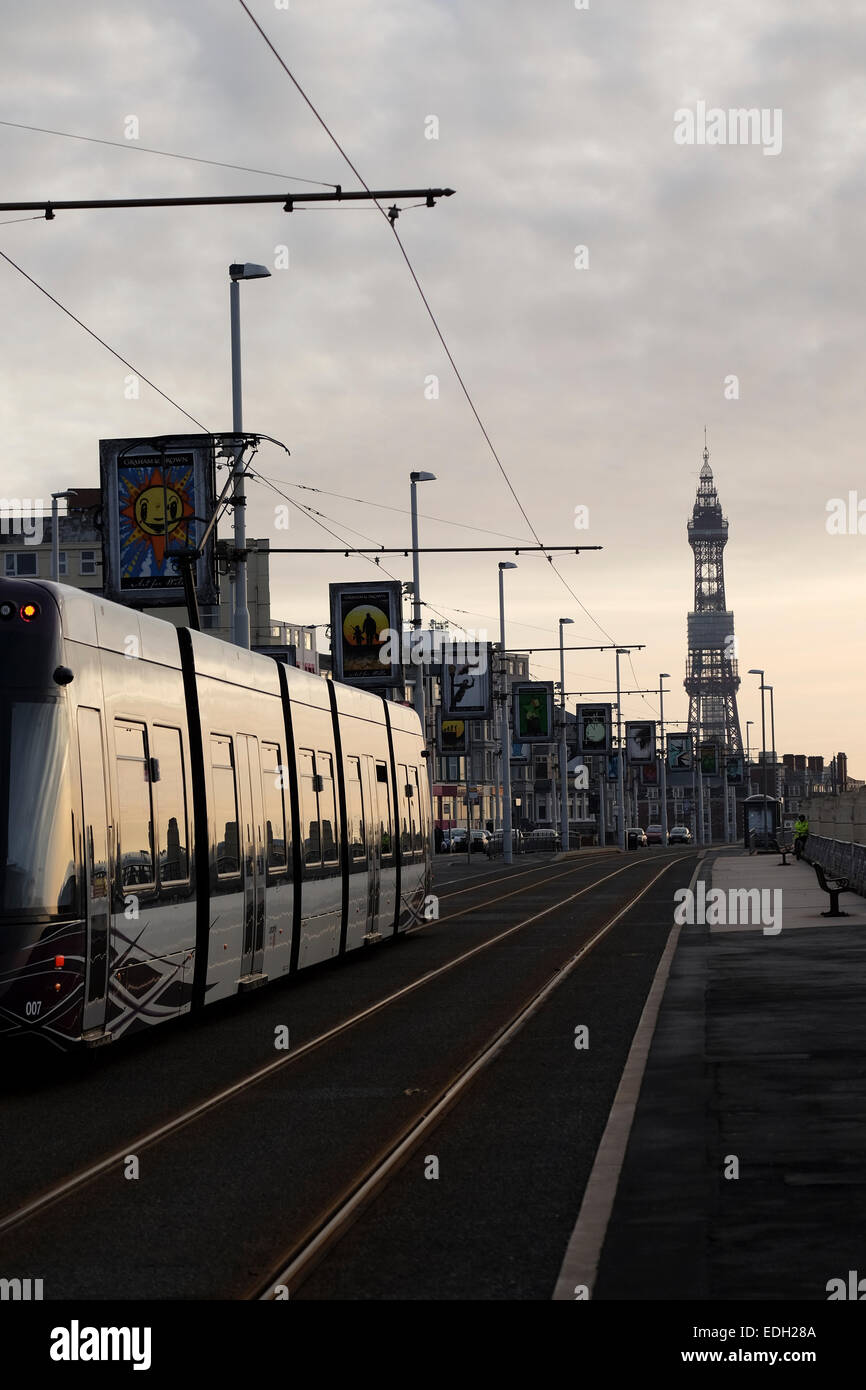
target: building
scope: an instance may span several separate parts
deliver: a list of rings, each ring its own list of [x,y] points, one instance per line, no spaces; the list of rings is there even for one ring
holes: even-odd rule
[[[102,565],[103,561],[102,503],[101,489],[79,487],[66,498],[66,515],[58,517],[58,581],[96,593],[103,593]],[[252,648],[294,644],[302,658],[297,664],[319,671],[319,654],[316,648],[315,629],[272,620],[270,610],[269,565],[269,541],[262,539],[248,541],[248,603]],[[52,516],[21,517],[0,505],[0,559],[5,577],[51,578],[52,554]],[[218,542],[216,549],[220,598],[218,607],[201,611],[201,628],[226,641],[232,641],[233,578],[226,542]],[[187,625],[188,616],[184,606],[142,609],[179,626]]]

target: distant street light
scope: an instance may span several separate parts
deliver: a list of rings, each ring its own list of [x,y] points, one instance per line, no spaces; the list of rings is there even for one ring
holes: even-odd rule
[[[52,538],[51,561],[51,579],[55,582],[59,582],[59,515],[58,502],[60,498],[67,498],[78,495],[75,489],[66,490],[52,493]]]
[[[761,692],[762,755],[763,767],[762,776],[764,832],[768,835],[769,828],[768,823],[767,791],[766,738],[765,716],[764,681],[765,673],[763,669],[751,668],[748,673],[760,676],[761,680],[760,688]]]
[[[413,576],[413,613],[412,624],[413,630],[419,630],[422,625],[419,570],[417,488],[418,482],[435,481],[437,476],[429,472],[412,471],[410,476]],[[415,662],[416,670],[413,697],[415,709],[421,722],[422,736],[426,747],[427,737],[425,707],[424,672],[423,662]],[[416,650],[415,657],[420,654]]]
[[[617,729],[618,761],[618,787],[617,791],[618,813],[618,832],[619,844],[621,851],[625,848],[624,768],[622,740],[621,699],[620,686],[620,656],[628,653],[628,649],[622,649],[616,648]]]
[[[659,689],[660,709],[660,737],[662,760],[661,764],[662,772],[661,779],[662,845],[667,847],[668,837],[666,762],[663,700],[664,690],[663,681],[670,678],[669,673],[660,673],[659,677],[660,683]]]
[[[506,866],[512,864],[512,816],[510,759],[511,753],[508,708],[508,679],[504,600],[504,571],[516,569],[517,565],[513,562],[499,562],[499,594],[500,648],[503,667],[502,681],[503,689],[501,737],[503,790],[503,861]]]
[[[233,503],[234,507],[234,529],[235,571],[232,637],[235,644],[246,649],[250,649],[250,624],[247,596],[247,573],[244,477],[243,468],[243,447],[238,445],[235,451]],[[239,281],[270,277],[267,267],[253,263],[234,263],[229,266],[230,284],[230,311],[233,433],[242,434],[242,395],[240,327]]]

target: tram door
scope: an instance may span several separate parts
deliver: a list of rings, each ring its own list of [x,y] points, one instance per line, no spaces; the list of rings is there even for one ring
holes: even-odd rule
[[[265,899],[266,885],[261,762],[258,741],[251,735],[239,735],[237,741],[237,766],[244,903],[244,925],[241,970],[241,980],[261,975],[264,953],[266,905]]]
[[[84,908],[86,915],[86,947],[85,998],[82,1025],[84,1031],[104,1028],[106,1022],[111,878],[109,858],[109,832],[101,715],[100,710],[81,707],[78,711],[78,725],[83,814],[84,866]]]
[[[378,895],[379,931],[384,935],[392,931],[395,918],[396,898],[396,880],[395,829],[392,812],[389,772],[385,761],[376,761],[374,765],[374,837],[378,847]]]
[[[368,870],[367,875],[367,901],[366,930],[371,939],[381,934],[380,903],[381,879],[381,847],[376,814],[375,767],[371,758],[366,754],[361,761],[361,784],[363,804],[363,814],[366,836]]]

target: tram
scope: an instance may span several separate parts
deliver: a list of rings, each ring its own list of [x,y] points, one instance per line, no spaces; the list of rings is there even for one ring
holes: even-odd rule
[[[423,917],[431,873],[431,808],[423,739],[414,710],[72,588],[38,580],[0,579],[0,1037],[36,1032],[59,1047],[101,1044],[398,934]]]

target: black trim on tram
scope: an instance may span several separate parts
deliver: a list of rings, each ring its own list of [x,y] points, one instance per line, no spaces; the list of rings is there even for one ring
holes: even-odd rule
[[[301,824],[297,763],[291,702],[288,686],[287,669],[284,663],[277,658],[273,658],[277,666],[284,716],[286,748],[286,761],[289,771],[289,787],[292,833],[293,892],[292,935],[290,952],[289,975],[297,973],[301,938],[301,920],[303,879],[302,846],[303,828]]]
[[[193,801],[196,909],[196,946],[191,1003],[193,1011],[205,1005],[209,957],[210,919],[210,850],[201,720],[191,632],[185,628],[179,628],[178,637],[186,705]]]
[[[339,811],[342,830],[340,858],[342,879],[342,898],[339,955],[344,957],[346,952],[349,908],[349,852],[347,828],[347,815],[344,765],[339,712],[337,705],[337,692],[332,680],[327,683],[332,715],[335,755],[338,771],[338,791]]]
[[[388,700],[382,696],[385,713],[385,721],[387,732],[392,785],[392,816],[393,840],[395,847],[395,913],[392,934],[397,936],[402,909],[402,842],[400,816],[401,812],[401,805],[398,795],[395,755]]]

